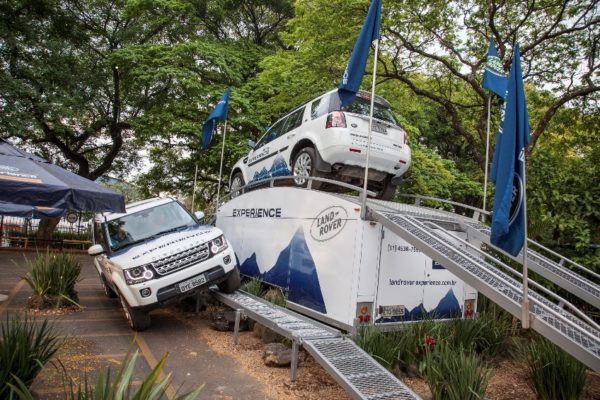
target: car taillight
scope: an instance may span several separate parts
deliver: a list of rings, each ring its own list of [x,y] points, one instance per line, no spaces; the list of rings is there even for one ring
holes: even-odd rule
[[[346,128],[346,122],[344,113],[339,111],[334,111],[329,114],[326,121],[326,129],[329,128],[335,127],[340,128]]]
[[[408,134],[404,129],[403,133],[404,131],[404,143],[405,145],[408,144]]]

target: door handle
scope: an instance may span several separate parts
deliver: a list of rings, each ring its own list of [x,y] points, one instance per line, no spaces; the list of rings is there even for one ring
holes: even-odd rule
[[[287,136],[287,139],[290,139],[294,137],[295,135],[296,134],[291,134]]]

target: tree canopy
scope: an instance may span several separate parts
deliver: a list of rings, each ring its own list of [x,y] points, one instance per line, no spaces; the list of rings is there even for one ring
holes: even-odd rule
[[[191,196],[196,166],[199,179],[199,205],[211,204],[217,190],[221,136],[217,134],[207,152],[201,149],[199,136],[202,124],[227,86],[232,89],[225,154],[225,182],[232,164],[247,151],[245,140],[258,138],[266,126],[299,104],[337,86],[369,6],[369,0],[8,0],[0,4],[0,137],[16,139],[42,155],[92,180],[107,174],[123,177],[136,170],[144,170],[138,181],[145,196],[164,192]],[[583,250],[600,241],[597,205],[599,94],[599,0],[482,1],[478,0],[383,1],[381,50],[377,71],[377,93],[388,99],[409,135],[414,159],[402,191],[446,198],[481,206],[486,132],[487,102],[493,96],[480,86],[490,37],[497,43],[505,70],[511,65],[514,42],[520,42],[532,134],[528,172],[532,231],[545,241]],[[492,102],[492,133],[499,127],[499,104]]]

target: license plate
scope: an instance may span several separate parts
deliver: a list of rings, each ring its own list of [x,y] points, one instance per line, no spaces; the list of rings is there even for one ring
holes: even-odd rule
[[[383,125],[377,124],[373,124],[372,126],[372,130],[375,132],[381,133],[383,134],[387,134],[387,128]]]
[[[178,289],[180,293],[186,292],[203,284],[207,281],[204,275],[200,275],[195,277],[178,284]]]
[[[399,316],[404,316],[405,314],[405,307],[402,305],[392,305],[388,306],[380,306],[379,309],[380,315],[384,317]]]

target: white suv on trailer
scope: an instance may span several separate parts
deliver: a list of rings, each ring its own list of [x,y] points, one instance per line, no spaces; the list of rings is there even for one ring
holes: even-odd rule
[[[155,198],[126,205],[126,213],[97,214],[94,220],[94,245],[87,251],[93,258],[107,297],[119,297],[125,314],[132,329],[140,331],[150,327],[150,317],[147,313],[155,308],[195,294],[201,289],[216,283],[221,290],[229,294],[240,287],[240,277],[234,251],[220,229],[207,225],[201,225],[198,221],[204,216],[200,211],[193,216],[176,200],[169,198]]]
[[[294,175],[294,184],[301,186],[306,185],[306,176],[330,178],[359,186],[363,184],[367,150],[370,101],[370,94],[361,91],[347,108],[341,109],[337,88],[322,95],[294,110],[273,124],[256,144],[249,139],[250,153],[236,163],[232,169],[230,180],[230,189],[233,194],[243,185],[272,177]],[[374,103],[371,150],[369,162],[368,189],[377,193],[376,198],[388,200],[394,197],[395,186],[410,166],[411,156],[407,134],[400,126],[387,101],[376,95]],[[313,181],[313,188],[327,189],[321,182]]]

